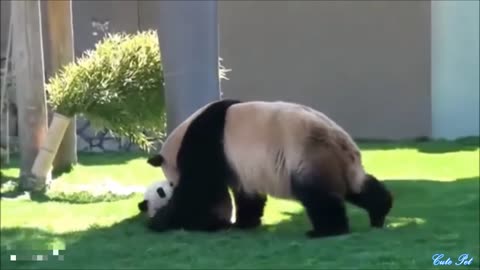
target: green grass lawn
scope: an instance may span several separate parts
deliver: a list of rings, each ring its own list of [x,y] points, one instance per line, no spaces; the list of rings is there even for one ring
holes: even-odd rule
[[[367,216],[364,211],[349,204],[348,210],[353,233],[348,235],[323,239],[309,240],[303,235],[310,226],[303,209],[298,203],[269,198],[262,227],[253,231],[230,231],[214,234],[185,232],[181,231],[158,234],[147,231],[142,218],[138,217],[137,203],[141,198],[141,194],[126,197],[104,196],[99,198],[85,193],[68,194],[76,185],[101,183],[107,178],[125,185],[147,185],[150,181],[163,178],[160,170],[149,167],[144,156],[132,154],[79,155],[80,164],[71,172],[58,177],[47,199],[31,201],[22,197],[11,198],[7,183],[18,175],[15,159],[11,167],[2,167],[1,232],[1,269],[87,269],[148,268],[152,269],[173,268],[255,268],[268,269],[291,268],[302,269],[311,268],[340,269],[344,268],[367,269],[409,269],[446,268],[450,269],[479,268],[479,156],[478,137],[470,140],[451,142],[385,143],[361,143],[366,169],[384,180],[394,194],[396,200],[384,230],[369,229]],[[10,262],[9,257],[15,253],[18,259],[35,254],[50,255],[47,261],[38,262],[28,261]],[[453,262],[451,266],[433,267],[432,256],[441,252]],[[465,252],[474,258],[471,266],[455,266],[456,258]],[[52,248],[61,249],[62,261],[52,255]]]

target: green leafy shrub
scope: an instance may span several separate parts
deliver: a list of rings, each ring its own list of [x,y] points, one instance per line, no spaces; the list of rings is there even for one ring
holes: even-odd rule
[[[153,139],[160,138],[165,135],[166,127],[166,118],[164,92],[164,80],[157,34],[153,31],[144,31],[133,35],[123,33],[109,34],[95,46],[93,50],[88,51],[81,57],[59,70],[48,82],[46,86],[49,104],[54,111],[69,117],[82,114],[91,122],[94,128],[101,129],[105,128],[120,136],[127,137],[142,148],[149,150]],[[220,57],[219,62],[219,79],[228,79],[225,74],[230,70],[223,68]]]
[[[74,62],[65,66],[47,82],[46,88],[48,95],[48,101],[54,111],[70,117],[82,113],[96,128],[106,128],[118,135],[129,138],[143,149],[149,149],[151,145],[151,139],[147,134],[156,137],[163,137],[166,125],[163,72],[157,35],[153,30],[134,34],[109,34],[95,46],[94,50],[88,51]]]

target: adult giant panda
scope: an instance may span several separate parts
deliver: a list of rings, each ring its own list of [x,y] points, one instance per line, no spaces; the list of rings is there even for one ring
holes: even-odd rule
[[[304,207],[313,227],[307,234],[310,238],[343,234],[350,232],[345,205],[345,200],[368,211],[371,227],[383,227],[385,218],[393,205],[393,197],[386,187],[373,176],[364,172],[358,147],[348,133],[325,115],[309,107],[293,103],[277,102],[223,100],[208,104],[195,112],[175,129],[171,133],[163,145],[160,153],[147,160],[153,166],[161,166],[168,180],[176,185],[171,201],[152,218],[150,227],[158,231],[181,227],[187,229],[208,231],[230,228],[231,203],[227,188],[232,188],[236,209],[235,228],[252,228],[260,225],[267,196],[298,200]]]

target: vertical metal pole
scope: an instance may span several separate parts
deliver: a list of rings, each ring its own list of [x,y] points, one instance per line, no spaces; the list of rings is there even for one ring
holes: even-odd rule
[[[158,15],[157,26],[165,79],[167,120],[167,132],[169,133],[182,121],[199,108],[208,103],[220,99],[219,85],[218,64],[217,2],[211,1],[157,1]]]

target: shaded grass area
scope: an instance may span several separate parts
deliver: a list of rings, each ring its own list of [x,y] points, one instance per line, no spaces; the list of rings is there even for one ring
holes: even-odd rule
[[[361,144],[367,169],[382,178],[395,195],[395,204],[385,230],[371,230],[368,225],[368,218],[362,209],[349,205],[348,210],[353,233],[349,235],[318,240],[307,240],[303,234],[310,226],[303,209],[298,203],[269,198],[262,228],[250,232],[230,231],[215,234],[186,232],[180,231],[158,234],[147,231],[143,224],[144,220],[137,215],[136,203],[141,199],[141,194],[104,201],[87,197],[81,199],[66,195],[64,200],[54,200],[62,196],[50,193],[50,200],[38,201],[1,198],[1,269],[92,269],[141,268],[145,269],[174,268],[250,268],[273,269],[285,268],[316,269],[348,268],[371,269],[433,269],[431,256],[437,253],[443,253],[453,261],[453,265],[441,267],[449,269],[479,269],[479,148],[474,138],[471,142],[410,142],[406,143],[390,142],[365,142]],[[145,185],[156,179],[163,178],[161,171],[147,166],[145,156],[134,154],[113,154],[83,154],[79,156],[80,163],[69,173],[61,175],[56,181],[61,181],[67,190],[70,185],[92,183],[110,178],[125,185]],[[38,262],[27,261],[9,262],[9,255],[30,256],[34,254],[50,254],[48,261]],[[454,266],[457,256],[465,253],[475,257],[471,266]],[[15,164],[1,169],[5,177],[14,178],[19,172]],[[62,249],[63,261],[59,261],[50,251],[53,247]]]

